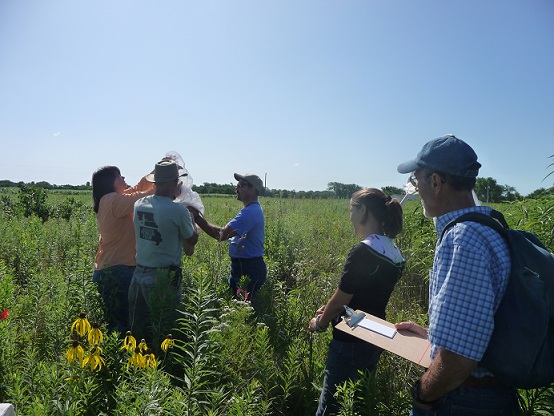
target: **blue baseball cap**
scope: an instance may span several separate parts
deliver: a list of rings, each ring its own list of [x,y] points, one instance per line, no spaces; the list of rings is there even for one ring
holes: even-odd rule
[[[478,172],[481,165],[477,160],[477,156],[473,149],[467,144],[453,135],[446,135],[430,141],[424,145],[422,149],[413,160],[398,165],[398,172],[404,174],[413,172],[424,167],[439,172],[456,176],[463,177],[474,178],[478,176]]]

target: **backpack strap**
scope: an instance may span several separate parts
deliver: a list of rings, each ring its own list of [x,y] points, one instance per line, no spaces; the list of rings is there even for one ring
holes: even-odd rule
[[[498,211],[492,209],[491,216],[477,212],[472,212],[464,214],[447,224],[442,231],[439,241],[441,241],[446,231],[456,224],[468,221],[475,222],[490,227],[496,231],[505,239],[508,244],[511,242],[507,231],[509,227],[503,215]]]

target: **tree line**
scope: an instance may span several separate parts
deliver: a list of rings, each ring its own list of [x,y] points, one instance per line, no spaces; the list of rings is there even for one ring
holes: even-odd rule
[[[363,188],[359,185],[336,182],[329,182],[325,191],[299,191],[283,189],[265,189],[263,195],[269,197],[286,198],[325,199],[334,198],[349,199],[353,193]],[[520,200],[525,198],[512,186],[498,184],[497,180],[491,177],[477,179],[475,190],[477,197],[484,203],[506,202]],[[88,191],[92,189],[89,181],[84,185],[54,185],[44,181],[27,183],[23,182],[14,182],[7,180],[0,180],[0,188],[13,188],[34,187],[47,190],[61,190]],[[200,185],[193,185],[192,190],[202,195],[208,194],[213,195],[235,195],[237,187],[233,184],[204,183]],[[547,188],[540,188],[527,195],[526,199],[534,199],[549,195],[554,195],[554,186]],[[385,186],[381,188],[388,195],[402,195],[406,192],[401,188],[393,186]]]
[[[71,185],[67,184],[63,185],[59,185],[51,184],[45,181],[35,182],[32,181],[27,183],[22,181],[17,182],[13,182],[9,180],[0,180],[0,188],[14,188],[12,187],[22,188],[26,186],[35,186],[33,187],[49,190],[92,190],[90,182],[88,182],[84,185]]]

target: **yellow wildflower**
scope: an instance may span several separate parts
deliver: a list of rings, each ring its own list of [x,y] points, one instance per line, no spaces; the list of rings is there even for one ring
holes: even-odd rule
[[[90,366],[92,371],[96,370],[100,371],[103,366],[106,366],[105,360],[101,356],[102,352],[103,352],[101,348],[96,344],[92,348],[90,354],[85,357],[82,363],[82,367]]]
[[[146,343],[144,339],[141,339],[141,342],[140,342],[138,347],[141,353],[145,353],[148,348]]]
[[[136,340],[132,334],[131,331],[127,331],[126,334],[124,341],[124,345],[121,348],[121,350],[126,350],[131,353],[135,350],[136,346]]]
[[[81,362],[81,365],[83,361],[84,351],[82,347],[79,342],[80,341],[74,340],[71,345],[66,354],[66,357],[69,363],[71,363],[77,358],[80,364]]]
[[[103,339],[103,335],[101,331],[97,322],[93,322],[91,326],[91,329],[88,333],[88,341],[90,345],[98,344],[102,343]]]
[[[76,319],[73,323],[71,327],[71,331],[73,331],[80,335],[78,336],[83,336],[90,331],[91,327],[90,323],[86,317],[86,313],[85,312],[81,312],[79,318]]]
[[[144,359],[144,368],[155,368],[157,364],[156,361],[155,355],[153,354],[151,350],[148,349],[145,353],[144,356],[143,361]]]
[[[132,365],[133,365],[139,368],[145,368],[146,366],[146,362],[140,350],[140,348],[136,347],[133,354],[130,358],[127,364],[127,369]]]
[[[172,336],[172,334],[168,334],[166,337],[166,339],[162,342],[161,347],[161,349],[165,352],[167,352],[169,348],[171,348],[175,345],[175,341]]]

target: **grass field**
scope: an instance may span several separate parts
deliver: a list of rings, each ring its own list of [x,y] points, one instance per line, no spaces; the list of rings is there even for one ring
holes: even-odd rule
[[[6,307],[10,317],[0,320],[0,402],[12,402],[20,415],[312,415],[316,409],[330,333],[308,334],[305,329],[309,320],[336,288],[343,263],[351,247],[357,242],[348,219],[348,201],[260,198],[266,217],[266,257],[269,273],[254,308],[248,303],[232,300],[226,286],[229,264],[226,245],[201,234],[194,256],[184,259],[184,298],[177,327],[173,333],[176,345],[164,353],[158,344],[149,346],[155,353],[156,366],[147,368],[129,363],[133,355],[121,349],[123,342],[116,334],[104,334],[98,366],[81,366],[77,359],[69,363],[65,354],[72,345],[71,324],[83,310],[91,322],[98,321],[102,330],[103,312],[96,289],[92,283],[93,261],[98,239],[90,194],[83,192],[24,195],[4,191],[0,196],[0,314]],[[418,202],[409,202],[404,206],[405,232],[396,240],[407,260],[407,268],[391,299],[387,312],[389,321],[414,320],[425,325],[427,320],[427,277],[432,261],[436,237],[432,221],[423,217]],[[375,378],[343,386],[340,397],[344,415],[407,415],[411,404],[409,388],[424,369],[384,352]],[[554,246],[553,199],[543,199],[494,206],[503,212],[512,226],[533,231],[553,250]],[[207,220],[223,226],[241,207],[241,203],[230,197],[203,197]],[[519,392],[527,415],[552,414],[554,410],[554,392],[552,388]],[[86,339],[79,339],[84,355],[88,356],[92,347]]]

